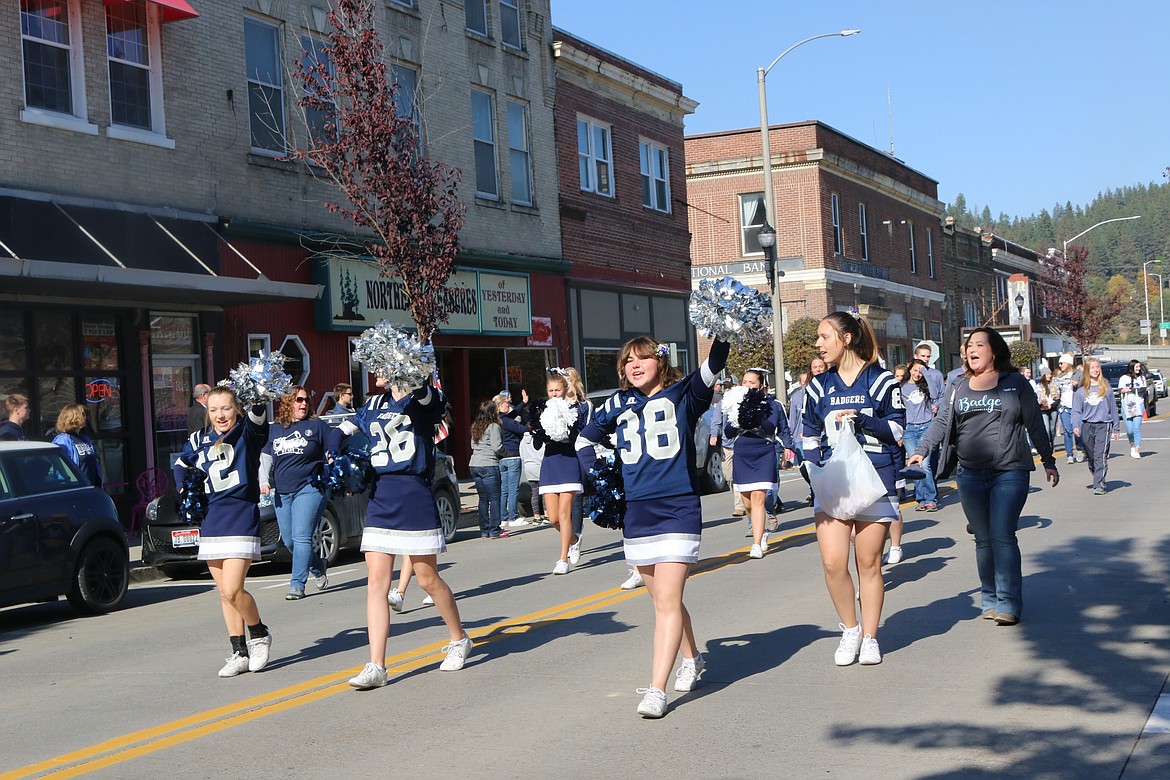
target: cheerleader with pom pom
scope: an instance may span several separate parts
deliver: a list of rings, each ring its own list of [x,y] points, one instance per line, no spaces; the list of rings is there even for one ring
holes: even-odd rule
[[[725,423],[725,436],[734,438],[733,457],[733,490],[742,494],[750,520],[753,539],[749,558],[761,559],[768,548],[768,534],[766,527],[766,499],[769,490],[778,492],[778,477],[775,441],[777,437],[786,449],[792,449],[793,443],[783,406],[767,395],[767,382],[762,372],[754,368],[743,371],[740,387],[729,390],[722,401]]]
[[[260,559],[259,474],[261,451],[268,439],[267,409],[263,398],[250,393],[251,409],[245,417],[239,398],[230,386],[213,387],[207,398],[207,427],[191,435],[174,467],[175,484],[183,486],[183,493],[195,488],[186,473],[189,468],[203,473],[207,509],[200,528],[198,559],[206,561],[219,593],[232,653],[218,673],[220,677],[233,677],[246,671],[257,672],[267,666],[273,637],[262,621],[255,600],[244,586],[250,563]]]
[[[328,588],[327,561],[313,548],[313,538],[328,498],[323,482],[325,442],[331,427],[318,417],[310,404],[311,399],[307,390],[301,385],[295,385],[281,399],[275,415],[276,421],[270,428],[268,442],[262,453],[260,471],[260,491],[262,495],[272,495],[282,541],[292,554],[292,571],[286,601],[304,598],[308,575],[313,573],[318,591]]]
[[[560,556],[553,569],[553,575],[568,574],[580,558],[580,529],[574,529],[572,514],[574,498],[583,491],[583,473],[576,454],[575,443],[577,436],[589,420],[591,407],[584,399],[585,395],[579,374],[572,368],[550,368],[545,382],[548,399],[535,420],[544,451],[539,480],[539,492],[550,522],[560,533]]]
[[[655,618],[651,686],[638,691],[645,695],[636,711],[645,718],[660,718],[667,712],[666,685],[681,646],[683,661],[674,685],[676,692],[693,690],[705,668],[682,597],[690,565],[698,560],[702,521],[693,434],[697,421],[710,405],[715,381],[725,364],[729,349],[727,342],[717,338],[704,365],[684,378],[670,363],[667,347],[644,335],[627,342],[620,351],[617,365],[620,388],[597,410],[576,441],[581,465],[594,463],[596,446],[616,434],[616,459],[620,461],[625,502],[623,529],[626,562],[639,573],[652,598]]]
[[[352,418],[343,422],[330,433],[326,448],[328,453],[340,452],[349,436],[361,431],[370,438],[370,461],[376,476],[371,492],[361,546],[368,568],[367,593],[367,613],[370,662],[348,683],[359,691],[383,686],[388,682],[385,663],[390,607],[389,599],[395,555],[407,556],[421,587],[432,599],[451,636],[440,669],[446,671],[461,670],[473,645],[464,630],[453,594],[436,569],[437,554],[446,550],[443,530],[430,487],[435,464],[434,431],[446,411],[446,397],[428,382],[413,391],[386,378],[387,373],[407,382],[409,373],[395,373],[386,363],[376,360],[370,367],[380,374],[376,384],[387,392],[372,396]]]

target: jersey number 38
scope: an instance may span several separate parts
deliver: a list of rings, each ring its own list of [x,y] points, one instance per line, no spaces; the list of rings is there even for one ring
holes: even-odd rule
[[[654,460],[667,460],[676,456],[680,449],[679,434],[674,404],[670,399],[660,398],[648,401],[639,412],[627,410],[618,417],[617,424],[622,431],[622,437],[627,447],[621,450],[622,462],[632,465],[641,459],[643,452]]]

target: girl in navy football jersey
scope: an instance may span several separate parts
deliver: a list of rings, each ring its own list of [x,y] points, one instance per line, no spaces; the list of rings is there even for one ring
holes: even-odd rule
[[[733,490],[742,494],[750,519],[753,542],[748,556],[755,559],[762,558],[767,549],[766,502],[768,491],[778,491],[776,436],[788,450],[793,444],[782,405],[773,399],[769,399],[769,413],[757,428],[750,430],[739,429],[737,420],[726,420],[725,425],[725,436],[734,437],[733,458]],[[741,378],[741,385],[750,389],[767,390],[767,384],[761,372],[753,369],[746,369]]]
[[[692,691],[705,669],[695,638],[690,617],[682,601],[690,565],[698,560],[702,523],[697,474],[694,468],[694,432],[697,421],[710,405],[715,381],[727,361],[728,344],[716,338],[704,365],[684,378],[670,363],[666,347],[643,335],[626,343],[618,355],[619,389],[596,413],[577,439],[577,451],[583,466],[593,464],[596,446],[616,434],[616,456],[621,464],[626,500],[623,535],[625,560],[640,573],[653,601],[655,620],[650,688],[638,689],[644,696],[636,711],[646,718],[661,718],[667,710],[666,685],[681,646],[683,661],[673,688],[677,691]]]
[[[328,587],[327,562],[313,549],[313,537],[327,501],[327,495],[321,484],[325,462],[325,441],[331,427],[318,417],[312,408],[308,391],[302,385],[295,385],[279,402],[275,424],[270,426],[268,442],[262,453],[260,473],[260,493],[268,496],[275,484],[274,506],[283,543],[292,553],[292,571],[286,601],[303,599],[309,572],[313,573],[318,590]]]
[[[589,420],[590,411],[579,376],[574,369],[554,369],[547,375],[546,388],[549,398],[563,398],[577,409],[577,418],[564,441],[546,441],[543,446],[544,453],[539,478],[539,492],[550,522],[560,533],[560,556],[552,571],[554,575],[567,574],[580,558],[580,533],[573,528],[571,515],[574,497],[583,491],[581,467],[576,456],[575,443],[578,434]]]
[[[328,453],[340,452],[349,436],[361,430],[370,438],[370,462],[377,476],[371,492],[361,546],[368,567],[367,612],[370,660],[359,674],[348,681],[352,687],[364,690],[387,684],[385,662],[390,606],[389,600],[395,555],[407,556],[421,587],[432,599],[451,636],[440,670],[461,670],[473,644],[464,631],[456,602],[449,587],[437,572],[436,557],[446,549],[443,530],[431,490],[435,462],[434,445],[435,428],[445,413],[446,397],[429,384],[413,391],[391,385],[388,392],[371,397],[351,419],[343,422],[329,434],[326,447]],[[386,379],[378,378],[378,387],[386,389]]]
[[[854,420],[855,434],[886,487],[887,494],[849,520],[832,517],[814,503],[816,531],[828,590],[840,619],[843,637],[835,654],[835,663],[840,666],[851,665],[858,657],[863,666],[882,662],[876,637],[884,598],[884,585],[880,565],[888,524],[899,517],[898,492],[903,483],[896,476],[905,459],[899,442],[903,436],[905,417],[900,390],[892,374],[878,365],[878,345],[869,321],[852,312],[834,312],[820,321],[816,348],[831,369],[813,378],[807,385],[802,443],[807,460],[817,465],[831,454],[826,432],[829,426],[838,426],[847,418]],[[860,591],[855,589],[848,565],[852,535]],[[860,592],[861,626],[856,618],[856,594]]]
[[[268,427],[266,404],[256,405],[245,415],[231,388],[216,386],[207,395],[207,427],[192,434],[175,464],[174,475],[176,485],[183,486],[185,469],[193,468],[203,472],[208,508],[200,529],[198,559],[206,561],[221,598],[222,610],[233,652],[219,672],[219,677],[233,677],[245,671],[258,672],[267,665],[272,639],[267,627],[262,623],[255,600],[244,588],[247,573],[252,561],[260,559],[259,482],[258,476],[261,451],[267,441]]]

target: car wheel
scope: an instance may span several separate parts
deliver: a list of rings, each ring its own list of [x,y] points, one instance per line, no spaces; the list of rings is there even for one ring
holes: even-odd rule
[[[88,542],[82,550],[73,574],[72,587],[66,596],[74,608],[80,611],[98,614],[114,610],[119,607],[128,589],[129,577],[129,561],[126,551],[112,539],[105,537],[96,537]]]
[[[712,449],[709,454],[704,469],[704,487],[707,492],[723,492],[727,490],[728,486],[724,477],[722,465],[724,453],[721,449]]]
[[[435,495],[435,500],[438,513],[442,526],[446,542],[454,542],[458,531],[459,511],[459,504],[451,492],[443,490]]]
[[[337,558],[340,550],[341,532],[339,523],[330,511],[326,508],[319,519],[318,524],[313,536],[313,548],[316,554],[326,560],[327,564],[332,565]]]

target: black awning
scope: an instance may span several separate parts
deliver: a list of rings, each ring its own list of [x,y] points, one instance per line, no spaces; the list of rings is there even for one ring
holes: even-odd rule
[[[312,300],[320,296],[320,286],[271,281],[261,276],[252,279],[220,275],[219,237],[211,224],[195,219],[151,215],[144,213],[58,203],[47,200],[0,195],[0,294],[24,297],[63,297],[113,301],[126,305],[142,306],[182,304],[208,308],[295,299]]]

